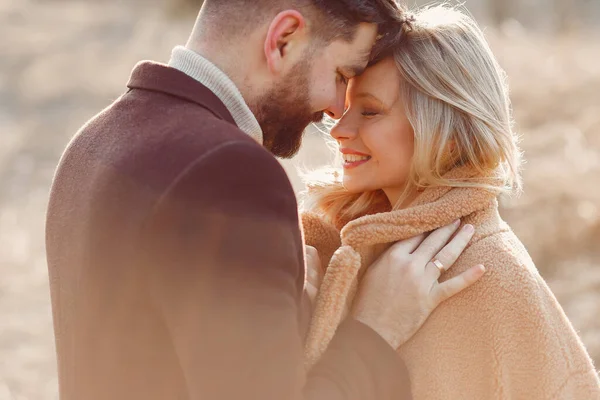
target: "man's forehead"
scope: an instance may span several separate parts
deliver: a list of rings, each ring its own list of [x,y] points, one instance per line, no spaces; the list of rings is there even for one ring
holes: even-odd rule
[[[359,40],[357,39],[348,47],[347,60],[345,63],[348,68],[356,72],[354,75],[358,75],[363,72],[367,65],[371,59],[374,43],[375,45],[375,40]]]
[[[336,67],[349,77],[353,77],[362,73],[370,61],[373,48],[375,34],[371,35],[368,33],[376,33],[359,29],[353,41],[349,42],[342,39],[335,40],[328,46],[325,52]]]
[[[372,46],[367,47],[369,48],[362,49],[354,54],[354,63],[357,64],[365,65],[370,61],[372,49]]]
[[[369,51],[359,51],[358,53],[350,54],[340,67],[346,71],[348,75],[355,76],[362,74],[364,71],[370,59],[370,48]]]

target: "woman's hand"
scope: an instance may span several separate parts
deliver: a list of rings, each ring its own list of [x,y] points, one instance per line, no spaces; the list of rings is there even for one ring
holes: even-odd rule
[[[314,247],[306,245],[305,250],[306,267],[307,275],[305,285],[305,290],[311,302],[311,309],[314,309],[316,298],[324,276],[324,270],[317,250]]]
[[[466,225],[446,244],[460,224],[460,220],[453,224],[440,228],[426,236],[422,235],[396,243],[389,249],[368,269],[361,283],[352,311],[353,317],[377,331],[395,350],[412,337],[439,304],[473,284],[484,274],[485,268],[480,264],[451,279],[439,284],[438,277],[453,264],[466,247],[474,232],[472,225]]]

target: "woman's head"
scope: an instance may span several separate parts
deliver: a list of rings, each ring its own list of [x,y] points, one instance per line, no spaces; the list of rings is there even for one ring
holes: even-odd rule
[[[339,149],[343,160],[343,185],[349,192],[358,193],[382,189],[388,196],[395,196],[406,187],[411,172],[415,140],[412,126],[406,111],[406,105],[400,93],[401,78],[393,58],[388,57],[371,67],[361,76],[351,81],[348,88],[346,111],[343,117],[331,130],[331,135],[339,145]]]
[[[345,155],[343,185],[321,185],[321,190],[317,192],[316,205],[326,212],[345,212],[351,217],[361,213],[374,199],[385,194],[396,208],[421,188],[435,186],[476,186],[489,187],[490,177],[495,177],[500,186],[493,188],[507,191],[520,185],[519,174],[520,154],[513,131],[505,74],[498,64],[477,24],[464,13],[446,6],[427,7],[413,15],[408,14],[397,42],[383,57],[349,84],[345,114],[333,128],[331,134]],[[449,170],[463,165],[477,172],[478,180],[449,181],[443,177]]]

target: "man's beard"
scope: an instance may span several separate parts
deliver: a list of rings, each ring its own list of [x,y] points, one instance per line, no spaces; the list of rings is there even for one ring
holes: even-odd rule
[[[263,144],[273,155],[283,158],[290,158],[297,154],[301,146],[303,133],[307,126],[312,122],[320,122],[323,118],[323,112],[315,113],[311,111],[309,92],[310,58],[306,57],[303,61],[299,62],[282,81],[280,86],[271,90],[258,99],[253,110],[263,132]]]

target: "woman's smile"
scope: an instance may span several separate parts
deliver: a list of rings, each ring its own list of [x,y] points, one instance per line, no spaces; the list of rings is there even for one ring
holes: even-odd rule
[[[358,193],[382,190],[390,196],[389,200],[393,205],[403,191],[409,178],[414,149],[414,132],[406,113],[405,103],[400,90],[402,82],[398,68],[393,58],[389,57],[370,67],[361,75],[353,79],[349,82],[344,115],[331,130],[331,137],[336,140],[343,155],[343,187],[351,193]]]
[[[346,148],[339,149],[343,155],[343,159],[344,161],[343,165],[344,169],[351,169],[357,167],[366,163],[371,159],[370,155]]]

